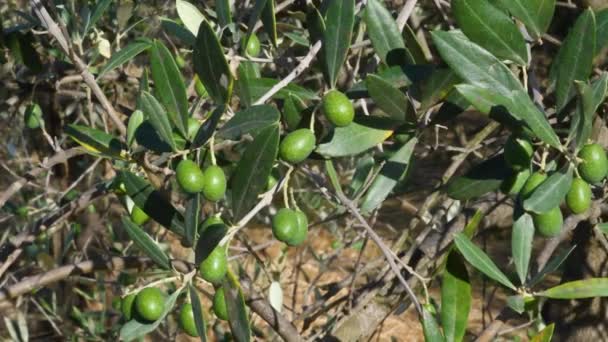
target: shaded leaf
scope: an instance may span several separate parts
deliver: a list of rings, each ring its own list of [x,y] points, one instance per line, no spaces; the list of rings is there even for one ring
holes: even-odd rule
[[[193,53],[194,69],[199,78],[212,99],[218,104],[226,104],[230,99],[233,86],[233,78],[219,41],[209,23],[205,20],[201,24],[197,35]]]
[[[511,245],[512,255],[516,270],[522,285],[525,283],[528,272],[529,264],[533,245],[534,231],[535,231],[532,218],[529,214],[525,213],[516,220],[513,225]]]
[[[413,60],[415,64],[424,64],[429,62],[429,58],[427,58],[425,51],[412,28],[406,23],[402,32],[402,36],[404,40],[406,46],[412,56]]]
[[[267,0],[261,14],[261,21],[262,19],[264,29],[270,39],[271,43],[275,48],[277,45],[277,32],[275,12],[275,6],[276,8],[275,0]]]
[[[367,27],[367,31],[375,51],[383,62],[389,65],[400,65],[414,62],[410,53],[406,48],[400,31],[395,21],[390,13],[379,0],[368,0],[365,9],[363,19]]]
[[[231,331],[235,339],[240,342],[246,342],[251,340],[251,330],[248,319],[247,311],[243,294],[239,283],[235,276],[229,271],[223,282],[223,287],[225,295],[225,298]]]
[[[419,140],[416,138],[412,138],[393,155],[382,168],[377,176],[372,183],[364,198],[360,208],[362,213],[369,213],[380,205],[389,195],[400,180],[402,180],[411,164],[411,159],[413,155],[415,146]]]
[[[275,107],[268,105],[257,105],[235,113],[233,117],[217,132],[218,136],[226,139],[235,140],[239,140],[243,135],[251,133],[253,136],[259,131],[269,126],[278,124],[280,117],[280,113]]]
[[[290,93],[286,98],[284,103],[282,116],[288,130],[294,130],[298,128],[302,120],[302,113],[306,107],[305,103],[298,97]]]
[[[190,32],[187,28],[185,28],[181,25],[172,20],[165,18],[161,18],[161,25],[164,30],[167,31],[170,35],[174,36],[183,42],[186,46],[192,47],[195,45],[196,39],[195,33]]]
[[[524,208],[529,211],[541,214],[558,207],[570,189],[573,177],[573,171],[571,167],[568,166],[563,169],[555,172],[551,175],[533,191],[530,197],[525,200],[523,204]]]
[[[143,90],[139,100],[139,106],[140,108],[146,116],[150,123],[154,128],[160,138],[171,147],[172,151],[177,151],[176,143],[173,136],[173,132],[167,114],[162,106],[153,95]]]
[[[265,189],[273,164],[277,157],[279,141],[279,129],[278,125],[273,125],[260,131],[251,143],[247,147],[241,158],[231,179],[232,199],[232,207],[234,218],[234,222],[240,220],[251,208],[257,200],[257,196]]]
[[[557,56],[554,60],[550,75],[551,79],[555,81],[556,101],[557,110],[561,111],[575,94],[575,86],[574,81],[587,81],[592,68],[593,60],[595,53],[595,44],[596,36],[595,17],[592,10],[588,9],[580,15],[561,46]]]
[[[202,308],[198,294],[196,289],[193,285],[189,285],[189,292],[190,300],[192,307],[193,314],[197,332],[198,332],[201,342],[207,342],[207,335],[206,337],[207,332],[206,325],[203,308]]]
[[[228,25],[232,22],[230,3],[230,1],[229,0],[216,0],[215,3],[215,9],[217,16],[219,24],[222,28]]]
[[[217,247],[228,231],[228,229],[224,223],[213,223],[215,224],[210,224],[202,230],[196,244],[195,251],[195,263],[198,265],[210,255],[213,250]],[[205,225],[205,222],[202,224]]]
[[[253,31],[258,21],[261,17],[263,12],[266,5],[269,0],[255,0],[255,4],[249,17],[248,25],[247,23],[248,30],[244,39],[243,44],[243,48],[248,46],[249,40],[253,34]]]
[[[403,92],[393,86],[388,82],[373,74],[371,74],[366,77],[367,90],[376,104],[391,120],[398,121],[405,121],[406,119],[411,122],[416,120],[410,114],[408,118],[409,101]]]
[[[459,200],[466,200],[476,198],[488,193],[499,189],[504,179],[510,176],[510,170],[506,163],[502,154],[500,154],[479,164],[474,167],[464,175],[455,178],[447,184],[446,192],[451,198]]]
[[[592,278],[590,279],[586,279],[564,283],[546,290],[538,294],[538,295],[550,298],[559,299],[578,299],[583,298],[604,297],[608,296],[608,278]]]
[[[215,131],[220,120],[225,111],[226,107],[225,105],[219,105],[215,109],[211,115],[201,126],[197,132],[191,144],[191,148],[197,148],[205,144],[211,137]]]
[[[146,38],[139,38],[134,41],[113,54],[111,58],[107,62],[100,70],[97,77],[98,79],[104,76],[105,74],[123,64],[129,61],[138,55],[142,52],[148,49],[152,46],[152,42]]]
[[[458,249],[467,261],[473,266],[490,278],[507,287],[513,290],[516,290],[516,288],[507,277],[494,263],[485,252],[471,242],[468,237],[461,233],[457,233],[454,238],[454,241]]]
[[[527,65],[528,55],[524,38],[511,18],[490,2],[486,0],[452,0],[452,10],[455,18],[462,31],[474,42],[486,49],[498,58],[510,60],[520,65]]]
[[[341,1],[330,1],[328,6],[325,24],[326,25],[323,38],[323,42],[324,60],[330,88],[335,87],[337,78],[346,58],[350,45],[354,23],[355,11],[355,0],[343,0]]]
[[[465,334],[472,300],[471,291],[471,286],[463,258],[458,253],[452,252],[448,255],[446,266],[443,274],[441,292],[441,321],[446,341],[451,342],[458,341],[462,341]]]
[[[187,247],[193,246],[200,223],[201,218],[202,200],[201,194],[199,193],[190,196],[186,202],[185,209],[185,224],[184,241]]]
[[[125,216],[122,219],[123,226],[131,239],[147,256],[163,269],[168,270],[171,268],[170,262],[168,256],[162,251],[154,240],[136,224],[132,222],[129,218]]]
[[[531,287],[538,283],[548,274],[556,271],[567,258],[570,254],[577,246],[573,246],[567,250],[562,252],[556,256],[551,259],[544,267],[541,271],[532,278],[528,284],[529,287]]]
[[[453,90],[455,85],[461,82],[461,79],[451,69],[440,69],[433,71],[429,78],[421,82],[417,87],[419,94],[419,99],[420,105],[419,112],[424,112],[448,96],[449,92]]]
[[[137,130],[144,121],[144,115],[142,111],[141,110],[137,110],[133,112],[129,118],[127,129],[127,144],[130,148],[136,136],[136,132]]]

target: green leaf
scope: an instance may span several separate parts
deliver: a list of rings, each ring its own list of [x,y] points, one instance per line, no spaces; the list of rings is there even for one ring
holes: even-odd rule
[[[141,110],[137,110],[133,112],[129,118],[127,129],[127,144],[130,148],[135,138],[136,134],[135,134],[137,130],[144,121],[144,115],[142,111]]]
[[[375,51],[383,62],[389,65],[399,65],[413,63],[413,58],[410,53],[406,48],[400,31],[395,21],[390,13],[379,0],[368,0],[365,10],[363,18],[367,27],[367,31]]]
[[[159,266],[164,269],[167,270],[171,269],[170,261],[167,255],[162,251],[154,240],[136,224],[132,222],[126,215],[122,220],[123,225],[129,236],[138,247]]]
[[[228,25],[232,22],[230,3],[230,0],[216,0],[215,3],[215,9],[217,16],[219,25],[222,27],[226,27]]]
[[[199,265],[202,261],[206,259],[215,248],[217,247],[228,231],[228,229],[224,223],[218,223],[216,224],[212,224],[206,227],[201,233],[197,241],[195,248],[195,264]]]
[[[206,325],[203,308],[202,308],[198,294],[196,289],[193,285],[189,285],[189,291],[190,301],[192,306],[193,314],[197,332],[198,332],[201,342],[207,342],[207,332]]]
[[[151,57],[151,66],[152,78],[154,81],[156,96],[167,111],[171,120],[183,137],[187,137],[187,123],[189,115],[188,110],[188,102],[185,85],[178,67],[172,55],[165,45],[159,41],[155,41],[150,51]]]
[[[511,296],[507,297],[507,306],[519,314],[521,314],[526,311],[525,310],[525,300],[523,296],[519,295],[513,295],[515,296]]]
[[[196,39],[195,33],[190,32],[190,31],[174,21],[166,18],[161,18],[161,27],[171,35],[176,37],[189,47],[193,47],[195,45]]]
[[[218,136],[225,139],[234,140],[239,140],[243,135],[251,133],[253,136],[260,130],[272,125],[278,125],[280,118],[280,113],[276,108],[269,105],[260,105],[256,106],[253,106],[241,111],[235,113],[233,117],[217,132]]]
[[[294,130],[298,128],[302,120],[302,113],[306,108],[305,103],[297,96],[290,93],[284,101],[283,112],[283,120],[286,125],[288,130]]]
[[[436,320],[433,313],[432,307],[429,303],[429,305],[423,305],[422,310],[422,315],[421,320],[423,328],[423,333],[425,338],[425,342],[439,342],[446,341],[442,334],[439,325]]]
[[[562,252],[555,257],[550,260],[539,273],[534,276],[528,283],[528,287],[532,287],[541,281],[548,274],[556,271],[567,258],[570,254],[577,246],[573,246],[567,250]]]
[[[181,214],[177,211],[169,201],[149,183],[145,180],[128,171],[120,171],[119,176],[123,181],[128,196],[133,200],[135,204],[153,219],[164,227],[181,236],[183,236],[185,230],[184,225],[184,219]]]
[[[94,8],[93,13],[85,25],[82,36],[86,37],[90,29],[95,26],[97,22],[103,15],[107,10],[109,6],[112,2],[112,0],[101,0],[96,3]]]
[[[385,81],[389,83],[394,87],[398,88],[402,88],[410,86],[415,80],[411,79],[412,75],[408,71],[407,67],[392,66],[379,71],[376,75]],[[367,82],[365,80],[356,84],[347,91],[346,93],[349,98],[365,98],[369,97],[367,86]]]
[[[465,334],[472,300],[471,291],[471,286],[463,258],[457,252],[451,252],[448,256],[445,270],[443,271],[443,275],[441,291],[441,320],[446,340],[448,342],[462,341]]]
[[[202,200],[201,193],[196,193],[198,194],[191,195],[186,202],[185,209],[185,222],[184,226],[185,230],[184,235],[184,241],[187,247],[193,246],[200,223],[201,218]]]
[[[355,0],[343,0],[341,1],[330,1],[325,21],[326,27],[323,39],[324,57],[326,72],[329,78],[328,81],[330,87],[334,89],[337,78],[346,58],[350,45],[354,23],[355,13]]]
[[[538,294],[539,295],[545,297],[557,299],[579,299],[583,298],[606,297],[608,296],[608,278],[590,278],[592,279],[587,279],[569,282],[553,287]]]
[[[272,125],[260,131],[251,143],[247,147],[241,158],[231,179],[232,187],[232,208],[235,222],[241,219],[251,208],[257,200],[257,196],[265,189],[273,164],[277,157],[279,141],[279,129],[278,125]]]
[[[556,0],[497,0],[499,6],[505,9],[525,24],[532,38],[539,39],[547,30],[552,20],[554,13],[556,4]]]
[[[595,17],[592,10],[588,9],[580,15],[561,46],[556,58],[554,59],[550,77],[555,81],[556,97],[556,106],[558,111],[561,111],[575,94],[574,81],[587,81],[592,69],[593,59],[595,52],[596,29],[595,24]]]
[[[479,164],[474,167],[464,175],[455,178],[447,184],[446,192],[449,197],[459,200],[467,200],[479,197],[487,193],[495,191],[499,189],[504,179],[510,176],[510,170],[506,163],[502,154],[500,154]]]
[[[236,341],[243,342],[251,341],[251,330],[244,298],[240,285],[238,281],[232,272],[228,272],[226,277],[223,282],[223,287],[231,331]]]
[[[383,142],[391,136],[394,131],[388,129],[375,127],[372,125],[367,126],[368,122],[358,118],[358,122],[354,122],[344,127],[337,127],[334,131],[332,138],[329,142],[319,145],[315,151],[327,157],[343,157],[358,154],[367,150]]]
[[[265,32],[266,32],[273,46],[276,47],[278,38],[277,35],[276,21],[275,12],[275,6],[276,8],[275,0],[267,0],[261,14],[261,18]]]
[[[205,20],[200,25],[193,53],[194,69],[199,78],[207,90],[211,98],[218,104],[226,104],[230,99],[233,86],[233,78],[219,41],[209,23]]]
[[[515,24],[509,16],[486,0],[452,0],[452,10],[455,18],[462,31],[474,42],[486,49],[498,58],[510,60],[520,65],[527,65],[528,55],[525,40]]]
[[[565,197],[569,190],[573,179],[573,172],[572,168],[567,166],[563,169],[555,172],[536,188],[530,197],[525,200],[523,204],[525,210],[540,214],[546,212],[559,206],[562,201]]]
[[[91,154],[112,158],[116,158],[123,159],[123,153],[126,148],[126,146],[115,137],[100,130],[86,126],[70,124],[65,127],[65,133],[72,139],[85,148],[86,151]]]
[[[578,104],[571,119],[570,132],[570,138],[573,138],[578,150],[586,144],[591,135],[594,116],[597,109],[604,101],[608,87],[608,73],[603,72],[598,80],[593,82],[591,86],[583,82],[575,81],[575,83],[579,97]]]
[[[433,71],[429,78],[418,84],[417,89],[420,94],[419,98],[420,106],[418,112],[423,113],[442,100],[447,97],[454,88],[455,85],[461,82],[461,79],[450,69],[439,69]]]
[[[200,24],[205,20],[204,15],[200,12],[196,6],[184,0],[176,0],[176,9],[179,17],[186,27],[191,33],[195,35],[198,33]]]
[[[420,64],[420,65],[428,63],[429,61],[425,52],[425,50],[420,43],[420,42],[416,36],[416,34],[408,24],[406,24],[402,32],[402,36],[404,40],[405,45],[410,52],[412,56],[413,60],[415,64]]]
[[[134,319],[124,324],[120,330],[120,336],[121,340],[129,341],[140,338],[149,333],[153,331],[163,322],[165,318],[173,309],[177,300],[181,294],[183,288],[178,288],[175,292],[165,299],[165,308],[159,319],[151,323],[142,323]]]
[[[117,52],[114,53],[108,61],[101,69],[98,74],[97,79],[102,78],[105,74],[123,64],[129,61],[138,55],[142,52],[148,49],[152,46],[152,42],[146,38],[139,38],[134,41]]]
[[[530,341],[533,342],[551,342],[553,336],[555,325],[556,324],[552,323],[551,324],[547,326],[541,331],[536,335],[532,337]]]
[[[608,43],[608,8],[597,12],[596,15],[596,54],[600,53],[604,49]]]
[[[416,138],[412,138],[393,155],[382,168],[377,176],[372,183],[364,198],[360,208],[362,213],[369,213],[380,205],[388,196],[401,179],[403,179],[411,165],[410,161],[413,155],[415,146],[419,140]]]
[[[167,114],[162,106],[153,95],[143,90],[139,100],[139,106],[161,139],[170,146],[173,151],[177,151],[176,143],[173,136],[173,132]]]
[[[210,117],[202,124],[194,138],[191,145],[191,149],[197,148],[204,145],[211,137],[214,133],[220,120],[224,113],[226,109],[226,105],[221,105],[216,107]]]
[[[366,77],[367,90],[378,107],[392,120],[402,122],[406,120],[410,122],[415,121],[411,114],[408,115],[411,111],[409,100],[403,92],[396,88],[386,81],[374,74],[371,74]]]
[[[525,213],[516,220],[513,225],[511,245],[512,255],[516,270],[522,284],[525,284],[526,278],[528,273],[529,263],[533,245],[534,231],[535,231],[532,218],[529,214]]]
[[[468,237],[461,233],[457,233],[454,238],[454,241],[458,249],[467,261],[473,266],[490,278],[507,287],[513,290],[516,290],[516,288],[507,277],[482,250],[471,242]]]
[[[255,102],[270,90],[274,86],[279,82],[279,80],[270,78],[257,78],[255,79],[247,79],[246,89],[250,98],[251,103]],[[318,100],[318,97],[316,93],[294,83],[289,83],[288,85],[277,92],[272,98],[275,99],[284,99],[291,94],[298,96],[301,100]]]

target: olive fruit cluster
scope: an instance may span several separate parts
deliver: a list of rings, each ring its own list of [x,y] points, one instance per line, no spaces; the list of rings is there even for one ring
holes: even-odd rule
[[[131,294],[123,298],[121,304],[121,311],[126,320],[135,319],[144,323],[149,322],[153,322],[159,319],[162,315],[165,309],[165,297],[159,288],[152,287],[148,287],[143,289],[136,294]]]
[[[272,219],[272,228],[273,234],[277,240],[285,243],[290,246],[297,246],[306,240],[308,229],[308,221],[306,216],[302,211],[289,209],[290,208],[282,208],[276,213]]]
[[[586,211],[590,207],[592,198],[592,193],[590,184],[597,184],[604,180],[608,172],[608,159],[605,151],[599,144],[587,144],[577,153],[580,160],[578,167],[578,173],[580,177],[574,179],[566,196],[566,203],[570,210],[575,214],[580,214]]]
[[[176,169],[176,179],[181,188],[187,193],[194,194],[203,192],[202,193],[205,198],[210,201],[217,201],[223,198],[226,191],[227,184],[225,175],[222,169],[215,165],[208,166],[203,172],[196,163],[185,158],[184,160],[180,161]]]

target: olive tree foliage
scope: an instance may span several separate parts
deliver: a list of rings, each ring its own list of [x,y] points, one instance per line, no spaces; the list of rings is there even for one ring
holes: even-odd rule
[[[135,282],[118,281],[123,314],[128,296],[150,286],[163,288],[167,294],[153,322],[126,313],[112,329],[96,323],[108,318],[74,309],[69,313],[86,336],[132,340],[175,325],[171,317],[189,317],[179,307],[192,311],[193,323],[182,330],[205,341],[216,318],[200,299],[221,291],[224,299],[214,299],[213,310],[228,321],[231,336],[238,341],[251,341],[253,334],[270,334],[288,340],[331,338],[353,341],[371,336],[385,317],[402,305],[413,307],[427,341],[460,341],[473,334],[492,339],[498,332],[494,321],[486,330],[473,332],[468,324],[475,288],[485,278],[506,295],[505,310],[526,323],[533,340],[550,341],[555,322],[545,321],[540,313],[546,299],[576,299],[608,296],[608,278],[588,278],[552,286],[544,278],[558,271],[573,249],[559,248],[579,222],[591,221],[599,232],[608,230],[601,220],[608,162],[600,137],[605,131],[604,113],[608,74],[601,70],[608,38],[608,11],[571,6],[564,9],[573,18],[564,32],[552,33],[551,24],[556,12],[556,0],[454,0],[450,3],[370,0],[277,1],[273,0],[190,2],[183,0],[161,2],[167,7],[106,0],[47,3],[31,0],[28,9],[12,7],[2,15],[1,58],[17,82],[37,84],[62,77],[58,83],[82,82],[79,114],[65,113],[58,118],[48,117],[32,95],[23,114],[29,134],[39,134],[52,150],[41,166],[19,172],[20,178],[0,194],[3,212],[11,217],[0,247],[0,303],[14,306],[18,298],[36,296],[48,306],[48,292],[31,293],[75,274],[145,268]],[[327,307],[336,292],[315,292],[316,304],[287,314],[283,300],[286,284],[272,277],[244,232],[252,225],[272,226],[273,238],[283,245],[282,258],[292,258],[289,249],[308,244],[330,222],[344,222],[342,236],[358,236],[379,249],[382,262],[371,268],[355,267],[351,276],[335,285],[349,288],[349,294]],[[124,208],[121,220],[108,227],[115,242],[96,256],[72,262],[9,279],[6,275],[29,262],[24,251],[48,244],[63,225],[99,198],[117,199]],[[31,195],[28,182],[38,182],[57,165],[76,158],[95,179],[94,187],[73,196],[81,177],[59,196],[38,186]],[[497,243],[509,245],[509,264],[485,251],[475,239],[494,209],[506,203],[512,209],[507,216],[508,233]],[[406,198],[416,185],[425,196],[419,203],[405,200],[397,236],[381,234],[382,210],[391,200]],[[457,141],[442,134],[473,114],[473,134]],[[428,175],[423,160],[441,160],[447,152],[451,159],[438,177]],[[23,319],[4,319],[11,338],[24,339]],[[237,244],[257,260],[256,272],[245,268],[238,260]],[[166,247],[166,240],[179,241],[191,258],[182,260]],[[15,205],[18,197],[33,199],[31,205],[45,208],[32,215]],[[117,93],[114,82],[126,82],[128,94]],[[256,315],[269,324],[269,332],[261,332]],[[69,253],[74,236],[68,235],[63,253]],[[102,312],[116,316],[121,312],[106,306]],[[332,317],[310,328],[316,317]],[[101,164],[108,169],[103,174],[92,171]],[[430,296],[428,287],[440,287],[440,291]],[[363,272],[369,284],[357,281]]]

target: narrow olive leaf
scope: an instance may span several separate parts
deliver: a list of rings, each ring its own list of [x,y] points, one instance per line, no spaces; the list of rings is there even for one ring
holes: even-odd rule
[[[257,78],[247,80],[247,91],[250,97],[252,104],[260,98],[279,82],[279,80],[270,78]],[[317,100],[319,99],[318,95],[314,92],[294,83],[289,83],[288,85],[277,92],[273,97],[275,99],[285,99],[289,94],[293,94],[304,100]]]
[[[396,88],[403,88],[412,85],[415,81],[409,72],[407,67],[392,66],[378,72],[376,75]],[[346,94],[348,97],[353,99],[369,97],[367,86],[367,82],[363,80],[347,90]],[[430,72],[426,71],[423,73],[427,74]]]
[[[414,153],[414,149],[418,141],[418,138],[412,138],[393,155],[382,168],[376,178],[375,178],[365,196],[361,205],[361,213],[368,213],[377,208],[388,196],[394,188],[405,176],[411,164],[411,159]]]
[[[267,0],[261,14],[261,18],[265,32],[266,32],[273,46],[276,47],[278,38],[277,35],[277,28],[275,12],[275,6],[276,8],[275,0]]]
[[[416,36],[416,34],[410,26],[406,24],[402,32],[402,36],[404,40],[405,45],[410,52],[412,56],[414,63],[422,65],[427,63],[431,60],[430,53],[427,49],[423,48],[420,42]]]
[[[235,222],[241,219],[251,208],[257,200],[257,196],[265,189],[274,162],[277,156],[279,141],[279,129],[278,125],[272,125],[260,131],[251,143],[247,147],[237,165],[231,180],[232,198],[232,208]]]
[[[465,334],[472,301],[471,286],[467,271],[462,257],[457,253],[453,251],[448,256],[446,266],[443,272],[443,278],[441,290],[441,322],[445,336],[447,342],[451,342],[462,341]]]
[[[319,145],[315,151],[327,157],[341,157],[359,154],[383,142],[393,134],[393,130],[365,125],[359,122],[353,122],[347,126],[336,128],[330,141]]]
[[[412,112],[407,110],[410,105],[409,101],[405,94],[400,90],[396,88],[390,83],[376,75],[371,74],[366,77],[367,90],[377,106],[392,120],[402,122],[407,121],[411,122],[416,119],[407,114]]]
[[[97,77],[99,79],[103,77],[107,73],[127,62],[134,58],[142,52],[147,50],[152,46],[152,42],[146,38],[139,38],[134,41],[117,52],[115,52],[105,65],[101,68]]]
[[[448,183],[446,191],[448,196],[454,199],[461,200],[467,200],[479,197],[487,193],[495,191],[499,189],[502,183],[510,174],[509,168],[504,159],[504,155],[500,154],[475,166],[469,171],[462,176],[457,177]]]
[[[330,159],[326,159],[325,162],[325,168],[328,176],[333,187],[335,191],[339,196],[344,195],[344,194],[340,180],[333,164],[333,161]]]
[[[232,22],[232,18],[230,4],[230,0],[216,0],[215,3],[215,9],[217,16],[218,22],[221,27],[225,27],[228,25]]]
[[[176,0],[176,9],[179,17],[183,23],[190,32],[195,35],[198,33],[199,27],[200,25],[205,19],[204,15],[200,12],[196,6],[187,1],[183,0]]]
[[[455,19],[462,30],[471,40],[484,48],[500,59],[508,59],[520,65],[527,65],[528,54],[524,38],[511,18],[506,14],[487,0],[452,0],[452,9]]]
[[[289,94],[285,100],[284,103],[282,115],[283,120],[289,130],[294,130],[298,128],[302,120],[302,113],[306,107],[305,103],[297,96],[293,94]]]
[[[404,42],[398,27],[390,12],[384,6],[380,0],[368,0],[365,10],[363,18],[367,27],[367,31],[375,51],[383,62],[389,65],[399,65],[413,63],[413,58],[410,53],[406,48]]]
[[[567,250],[562,252],[550,260],[541,271],[532,278],[527,285],[531,287],[537,284],[542,280],[543,280],[545,276],[557,270],[570,254],[577,246],[573,246]]]
[[[503,272],[501,272],[491,259],[467,237],[461,233],[457,233],[454,238],[454,241],[459,251],[469,263],[490,278],[507,287],[513,290],[516,290],[516,288]]]
[[[208,226],[203,230],[201,232],[196,244],[195,251],[195,264],[198,265],[209,256],[210,253],[217,247],[228,231],[227,226],[223,223],[216,223]]]
[[[173,207],[171,203],[164,198],[162,194],[155,189],[150,183],[136,175],[127,171],[121,171],[119,176],[124,184],[128,196],[134,201],[135,205],[139,207],[153,219],[164,227],[181,236],[183,235],[185,230],[184,225],[184,219],[180,213]]]
[[[243,342],[251,341],[251,330],[244,298],[240,285],[234,274],[232,272],[228,272],[223,282],[223,287],[225,295],[225,298],[231,331],[236,341]]]
[[[525,284],[526,278],[528,274],[529,263],[533,245],[534,231],[535,231],[532,217],[527,213],[525,213],[516,220],[513,225],[511,245],[512,255],[517,273],[522,285]]]
[[[194,244],[200,223],[201,217],[201,208],[202,210],[201,202],[202,198],[199,192],[193,195],[186,201],[185,210],[185,222],[184,226],[185,230],[184,235],[184,240],[186,247],[190,247],[194,245]]]
[[[575,86],[574,81],[587,81],[592,69],[593,59],[595,55],[596,29],[594,12],[590,9],[588,9],[580,15],[561,46],[557,56],[553,62],[554,66],[551,69],[551,79],[555,81],[556,99],[556,106],[558,111],[561,111],[568,103],[575,93]]]
[[[423,306],[422,311],[421,321],[423,328],[423,333],[425,338],[425,342],[441,342],[446,341],[437,322],[433,313],[434,310],[430,304]]]
[[[608,43],[608,9],[604,9],[596,13],[596,55],[605,49]]]
[[[605,234],[608,234],[608,223],[601,223],[597,225],[597,228],[602,232]]]
[[[168,271],[171,267],[168,256],[163,252],[157,244],[146,232],[141,229],[141,227],[132,222],[128,217],[123,217],[122,222],[124,227],[132,241],[151,259],[159,266]]]
[[[248,29],[243,42],[243,49],[248,45],[249,40],[253,34],[256,24],[261,17],[263,12],[266,5],[269,0],[255,0],[255,4],[249,17],[249,20],[247,25]]]
[[[537,294],[540,296],[557,299],[578,299],[583,298],[604,297],[608,297],[608,278],[590,278],[592,279],[587,279],[569,282],[551,288]]]
[[[515,17],[524,23],[533,39],[539,39],[547,30],[552,20],[554,13],[556,4],[556,0],[497,0],[497,5],[511,13]]]
[[[194,138],[190,147],[194,149],[204,145],[211,137],[214,133],[218,125],[220,120],[224,113],[226,109],[226,105],[220,105],[215,108],[211,115],[201,126],[197,132]]]
[[[551,342],[553,336],[555,325],[556,324],[552,323],[551,324],[547,326],[541,331],[536,335],[532,337],[530,341],[533,342]]]
[[[195,45],[196,39],[195,33],[193,33],[186,28],[174,21],[166,18],[161,18],[161,26],[166,32],[182,41],[186,45],[189,47],[193,47]]]
[[[136,134],[135,134],[137,130],[144,121],[144,115],[142,111],[141,110],[137,110],[133,112],[129,118],[127,129],[127,145],[130,147],[135,139]]]
[[[99,156],[124,159],[123,154],[124,150],[126,150],[126,146],[115,137],[100,130],[86,126],[70,124],[65,127],[65,133],[73,140],[83,147],[88,153]]]
[[[194,69],[196,73],[208,92],[211,98],[218,104],[226,104],[230,99],[233,86],[233,78],[219,41],[209,23],[206,20],[201,23],[197,36],[193,54],[194,65]]]
[[[280,119],[280,113],[275,107],[268,105],[259,105],[257,106],[253,106],[241,111],[235,113],[233,117],[221,127],[217,133],[219,137],[231,140],[239,140],[244,134],[251,134],[255,136],[257,132],[269,126],[278,124]]]
[[[192,308],[196,329],[200,338],[201,342],[207,342],[207,331],[204,313],[197,290],[193,285],[189,285],[189,291],[190,301]]]
[[[419,112],[423,113],[442,100],[447,97],[449,93],[453,90],[455,85],[462,82],[459,76],[450,69],[439,69],[433,71],[429,78],[419,83],[416,88],[419,94],[418,100],[420,104]]]
[[[355,0],[344,0],[342,1],[330,1],[325,22],[326,27],[323,38],[324,58],[325,62],[326,72],[329,78],[328,83],[331,88],[335,87],[337,78],[346,58],[350,45],[354,23],[355,13]]]
[[[608,73],[603,72],[599,79],[593,82],[591,86],[583,82],[575,81],[577,92],[579,96],[577,107],[572,116],[569,135],[573,140],[577,148],[581,148],[587,142],[591,135],[594,116],[597,109],[603,102],[606,96],[608,89]]]
[[[165,318],[173,309],[177,300],[181,294],[183,288],[181,287],[165,299],[164,310],[159,319],[153,322],[149,323],[142,323],[135,319],[133,319],[122,326],[120,330],[120,339],[126,341],[131,341],[140,338],[149,333],[153,331],[163,322]]]
[[[520,314],[522,314],[525,310],[525,301],[522,295],[515,295],[507,297],[507,306],[516,312]]]
[[[166,112],[162,106],[153,95],[145,91],[143,91],[139,99],[139,106],[163,142],[167,143],[171,147],[173,151],[177,151],[177,147],[173,135],[170,122]]]
[[[90,29],[94,27],[99,19],[100,19],[107,10],[110,5],[113,1],[111,0],[101,0],[96,3],[91,16],[87,22],[83,30],[82,37],[86,37]]]
[[[157,40],[150,51],[151,59],[150,61],[151,65],[152,78],[154,81],[156,96],[167,111],[171,120],[183,137],[187,137],[187,123],[189,115],[188,110],[188,102],[185,84],[175,60],[168,49],[162,42]]]
[[[573,171],[571,167],[567,166],[560,170],[555,172],[536,188],[530,197],[525,200],[523,204],[525,210],[536,213],[544,213],[556,207],[558,207],[565,197],[569,190],[573,179]]]

